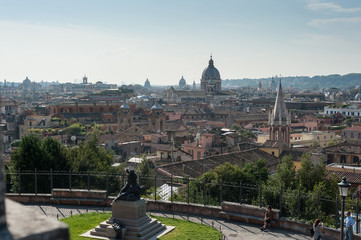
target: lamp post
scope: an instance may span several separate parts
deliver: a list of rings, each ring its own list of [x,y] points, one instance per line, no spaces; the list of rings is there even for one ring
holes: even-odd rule
[[[343,177],[341,182],[339,184],[338,182],[339,192],[340,190],[340,195],[342,198],[342,210],[341,215],[342,213],[341,222],[341,229],[340,240],[344,239],[343,238],[344,228],[344,215],[345,199],[348,193],[348,192],[350,185],[346,180],[346,177]]]

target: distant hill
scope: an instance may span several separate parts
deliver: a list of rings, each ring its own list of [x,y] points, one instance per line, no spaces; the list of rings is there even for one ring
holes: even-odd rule
[[[286,77],[282,77],[282,85],[285,87],[291,87],[297,89],[325,88],[329,88],[352,89],[361,84],[361,73],[352,73],[345,75],[339,75],[337,74],[325,76],[316,76],[312,77],[304,76]],[[267,78],[251,79],[245,78],[243,79],[228,79],[222,81],[222,87],[228,88],[241,87],[246,87],[248,86],[253,87],[257,87],[260,80],[262,84],[262,88],[267,88],[272,78]],[[277,85],[279,81],[279,77],[274,77]]]

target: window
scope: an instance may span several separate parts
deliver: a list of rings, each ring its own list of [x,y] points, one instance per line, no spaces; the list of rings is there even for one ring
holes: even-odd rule
[[[341,155],[340,159],[340,163],[346,163],[346,156],[345,155]]]

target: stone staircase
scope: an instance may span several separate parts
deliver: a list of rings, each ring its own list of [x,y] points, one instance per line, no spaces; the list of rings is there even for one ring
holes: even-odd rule
[[[112,207],[112,216],[110,219],[99,224],[99,226],[90,231],[90,236],[93,237],[99,236],[105,238],[116,238],[116,232],[113,228],[112,224],[114,219],[115,219],[126,227],[125,235],[122,229],[124,235],[126,236],[121,239],[132,240],[156,239],[157,234],[166,229],[166,226],[162,224],[155,219],[150,218],[146,213],[146,201],[143,199],[135,201],[121,201],[121,200],[113,202]]]
[[[128,221],[124,221],[121,219],[117,219],[126,225],[126,233],[123,239],[130,240],[137,240],[150,239],[158,233],[165,229],[166,227],[155,219],[150,218],[147,215],[141,218],[138,223]],[[116,233],[112,226],[113,221],[111,217],[111,219],[105,221],[99,224],[99,226],[90,231],[90,235],[96,236],[112,238],[116,238]]]

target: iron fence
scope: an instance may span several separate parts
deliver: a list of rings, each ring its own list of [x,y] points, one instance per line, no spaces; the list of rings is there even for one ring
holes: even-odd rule
[[[242,182],[208,181],[186,177],[159,177],[155,176],[149,177],[139,176],[139,183],[146,187],[145,197],[153,199],[156,201],[161,200],[182,202],[216,206],[220,206],[223,201],[236,202],[242,204],[248,204],[263,207],[269,205],[273,208],[280,210],[280,216],[306,221],[310,223],[316,218],[320,218],[326,225],[338,228],[340,227],[341,200],[337,195],[333,198],[322,195],[322,193],[305,193],[298,190],[286,190],[272,186],[246,184]],[[116,196],[124,185],[126,181],[126,176],[122,173],[117,174],[85,172],[76,172],[40,171],[36,170],[30,171],[6,172],[6,193],[29,194],[51,194],[53,188],[77,189],[100,190],[106,190],[108,196]],[[356,220],[355,230],[358,234],[360,228],[359,213],[360,212],[359,201],[349,198],[346,202],[346,208],[352,211]]]

